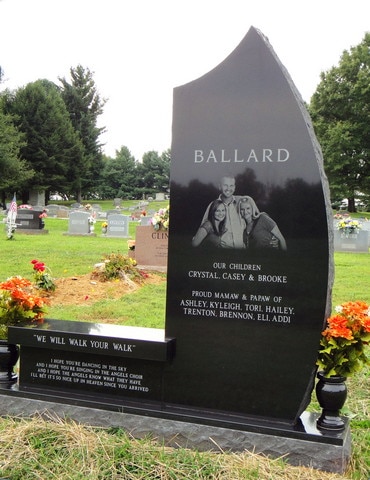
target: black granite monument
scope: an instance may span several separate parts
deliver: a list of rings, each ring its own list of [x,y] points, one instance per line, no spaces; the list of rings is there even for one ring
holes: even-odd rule
[[[165,395],[167,401],[193,407],[268,417],[294,423],[309,402],[315,375],[315,364],[320,335],[330,304],[331,279],[328,228],[329,203],[321,156],[306,111],[292,82],[262,34],[252,27],[246,37],[224,62],[204,76],[175,90],[171,174],[171,227],[169,249],[166,333],[177,338],[177,355],[166,376]],[[220,230],[208,212],[208,205],[222,196]],[[251,229],[244,219],[238,224],[245,204],[252,204],[253,213],[266,212],[253,220]],[[240,202],[242,196],[251,197],[254,201]],[[203,235],[197,230],[203,224]],[[201,236],[208,235],[199,243]]]
[[[324,434],[316,429],[315,415],[306,412],[315,381],[317,352],[324,322],[331,309],[332,267],[332,219],[326,178],[323,171],[321,154],[305,107],[289,76],[262,34],[252,27],[240,44],[220,65],[204,76],[174,90],[169,247],[165,330],[135,329],[49,320],[37,329],[9,327],[9,342],[21,344],[20,383],[9,395],[52,401],[53,411],[59,411],[55,404],[88,406],[97,409],[115,410],[126,415],[121,421],[138,432],[152,432],[181,444],[202,448],[215,438],[220,448],[246,449],[286,456],[291,462],[340,472],[344,470],[350,452],[350,438],[348,425],[343,433]],[[193,441],[198,424],[199,442]]]

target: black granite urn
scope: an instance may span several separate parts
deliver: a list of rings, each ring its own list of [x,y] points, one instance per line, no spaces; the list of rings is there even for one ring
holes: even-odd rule
[[[13,383],[17,381],[18,376],[14,373],[13,369],[19,357],[19,349],[17,345],[12,344],[8,344],[6,340],[0,340],[0,383]]]
[[[345,382],[347,378],[340,376],[325,377],[321,371],[318,374],[319,381],[316,386],[316,395],[319,403],[323,410],[321,415],[317,421],[317,428],[324,430],[333,430],[340,431],[345,428],[345,424],[340,415],[340,411],[344,404],[347,397],[347,388]]]

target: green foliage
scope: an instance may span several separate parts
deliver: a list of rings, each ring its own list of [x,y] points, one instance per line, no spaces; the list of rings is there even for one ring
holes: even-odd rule
[[[56,85],[45,80],[39,80],[17,90],[9,106],[10,112],[15,115],[14,123],[24,135],[26,142],[21,149],[21,155],[37,173],[28,185],[28,189],[33,188],[57,190],[67,188],[66,180],[68,170],[81,155],[81,143],[72,126],[67,110]]]
[[[148,194],[152,195],[156,192],[161,192],[166,191],[169,187],[170,159],[170,151],[168,150],[159,155],[156,151],[151,151],[144,154],[142,162],[137,165],[137,177],[138,183],[137,192],[137,196],[141,196],[143,194]]]
[[[116,279],[130,278],[131,279],[137,279],[142,277],[142,275],[136,266],[136,261],[126,255],[119,253],[111,253],[103,257],[103,263],[99,265],[94,269],[92,273],[92,277],[100,280],[101,281],[108,281]]]
[[[29,280],[19,276],[14,276],[0,283],[0,338],[7,338],[7,327],[14,325],[28,325],[42,321],[45,313],[45,304],[42,297],[37,296],[34,285]]]
[[[355,211],[354,199],[357,191],[369,195],[370,191],[370,100],[370,33],[366,33],[362,42],[348,51],[344,51],[338,66],[321,74],[321,81],[311,100],[309,109],[311,114],[315,130],[323,151],[325,168],[329,181],[331,192],[333,198],[348,198],[350,212]]]
[[[20,150],[25,145],[24,136],[14,124],[14,116],[4,113],[6,100],[6,94],[0,97],[0,169],[1,173],[0,180],[0,191],[14,191],[25,186],[26,183],[33,177],[35,172],[27,165],[25,161],[20,159]]]
[[[82,193],[94,192],[99,184],[100,174],[103,167],[102,145],[99,142],[99,136],[104,132],[104,128],[97,127],[97,119],[103,112],[103,107],[106,101],[101,98],[98,92],[93,77],[93,73],[79,65],[70,69],[71,84],[64,78],[59,79],[62,84],[61,94],[67,109],[75,131],[82,143],[83,147],[83,153],[81,157],[77,158],[69,170],[68,177],[71,184],[69,191],[75,193],[77,201],[81,201]]]
[[[73,198],[81,203],[83,198],[119,198],[129,199],[153,196],[158,192],[169,191],[170,150],[166,150],[160,155],[155,151],[150,151],[144,154],[142,162],[138,162],[126,147],[121,147],[113,158],[103,155],[99,138],[106,128],[97,126],[98,117],[102,114],[106,100],[101,98],[97,90],[91,70],[79,66],[70,69],[71,81],[59,77],[62,88],[47,80],[38,80],[12,92],[7,91],[0,96],[0,165],[2,172],[0,183],[0,192],[4,198],[11,191],[22,192],[23,203],[28,201],[27,190],[34,189],[45,190],[47,201],[50,194],[57,192],[67,198]]]
[[[167,192],[169,188],[169,174],[171,157],[170,150],[166,150],[160,155],[155,151],[151,151],[144,154],[142,162],[137,162],[127,147],[122,147],[116,154],[116,158],[105,157],[104,169],[101,178],[101,183],[99,191],[103,198],[112,197],[110,198],[118,197],[126,199],[153,196],[158,192]]]
[[[116,155],[115,159],[110,159],[109,157],[105,157],[103,170],[101,174],[101,181],[99,189],[99,192],[102,198],[131,198],[134,194],[137,183],[137,177],[135,173],[136,163],[135,159],[127,147],[121,147],[120,151],[116,151]]]
[[[51,275],[50,270],[44,263],[35,259],[30,262],[33,264],[34,276],[34,283],[36,287],[40,290],[46,291],[48,292],[55,291],[56,285],[52,276]]]

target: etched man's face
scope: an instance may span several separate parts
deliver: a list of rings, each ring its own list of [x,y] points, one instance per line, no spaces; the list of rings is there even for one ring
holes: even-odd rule
[[[226,198],[227,199],[231,197],[234,194],[235,190],[235,179],[231,177],[223,177],[220,185],[222,196]]]

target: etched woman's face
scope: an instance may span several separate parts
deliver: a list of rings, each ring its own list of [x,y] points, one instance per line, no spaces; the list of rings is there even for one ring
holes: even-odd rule
[[[250,203],[244,202],[246,203],[242,203],[240,209],[240,213],[242,217],[243,218],[248,222],[252,220],[252,205],[251,207]]]
[[[214,216],[215,220],[220,221],[224,220],[224,219],[226,215],[226,210],[225,205],[221,203],[218,206],[214,213]]]

